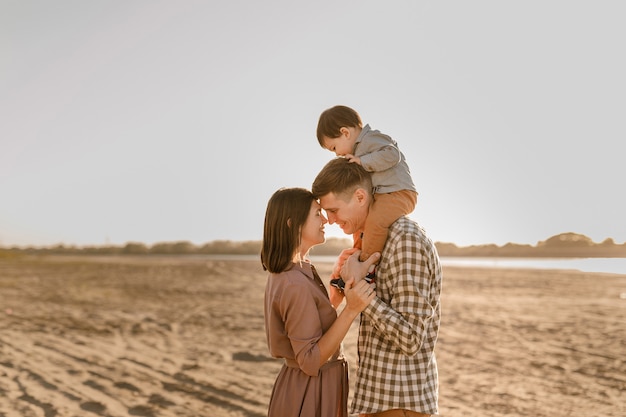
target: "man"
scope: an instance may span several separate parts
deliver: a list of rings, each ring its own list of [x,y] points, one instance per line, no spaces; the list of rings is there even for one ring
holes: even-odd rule
[[[359,361],[351,413],[358,413],[362,417],[428,416],[438,413],[438,373],[434,350],[437,342],[440,320],[440,297],[442,285],[442,271],[437,251],[433,243],[417,223],[404,216],[392,224],[375,274],[376,296],[361,314],[358,342]],[[326,213],[330,224],[337,223],[348,236],[362,230],[371,205],[374,204],[370,175],[362,167],[343,158],[337,158],[330,161],[319,173],[312,185],[312,191]],[[357,252],[345,260],[340,274],[345,281],[353,276],[357,280],[365,278],[374,259],[359,262]]]

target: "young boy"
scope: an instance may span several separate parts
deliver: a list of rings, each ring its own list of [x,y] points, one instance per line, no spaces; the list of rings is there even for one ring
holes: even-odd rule
[[[404,156],[393,139],[377,130],[372,130],[368,124],[364,126],[358,113],[349,107],[338,105],[323,111],[320,116],[317,128],[317,138],[323,148],[362,166],[365,170],[371,173],[373,188],[374,200],[362,233],[358,232],[353,235],[354,247],[361,249],[360,261],[365,261],[372,253],[382,252],[387,236],[389,226],[402,216],[410,214],[417,204],[417,192]]]

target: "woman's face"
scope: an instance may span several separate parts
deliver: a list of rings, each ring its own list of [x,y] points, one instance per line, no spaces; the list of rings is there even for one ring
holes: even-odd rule
[[[301,253],[306,253],[312,247],[319,244],[324,243],[325,239],[324,225],[328,222],[326,218],[322,213],[321,207],[317,201],[313,201],[307,219],[302,227],[301,236]]]

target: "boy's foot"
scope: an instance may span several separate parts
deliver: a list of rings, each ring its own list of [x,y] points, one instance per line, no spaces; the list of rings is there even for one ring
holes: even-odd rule
[[[340,290],[341,291],[343,291],[345,287],[345,283],[341,277],[340,278],[332,279],[330,281],[330,285]],[[375,282],[375,274],[376,270],[375,268],[370,272],[368,272],[364,279],[365,279],[366,282],[370,284]]]

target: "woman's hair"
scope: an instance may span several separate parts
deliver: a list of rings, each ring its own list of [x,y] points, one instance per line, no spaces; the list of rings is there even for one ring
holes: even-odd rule
[[[263,237],[261,252],[261,260],[263,269],[273,273],[279,273],[288,269],[300,244],[302,227],[306,221],[310,212],[312,202],[316,200],[309,190],[302,188],[281,188],[274,193],[268,202],[265,217]]]
[[[315,198],[319,199],[330,193],[334,193],[337,197],[347,201],[351,198],[352,194],[359,188],[365,189],[367,193],[372,193],[372,188],[371,175],[359,164],[349,162],[346,158],[338,157],[329,161],[318,174],[312,185],[312,192]]]
[[[333,138],[339,137],[341,133],[340,130],[343,127],[362,127],[362,122],[358,113],[354,110],[347,106],[337,105],[322,112],[319,118],[317,129],[317,135],[318,141],[323,148],[324,146],[324,137]]]

